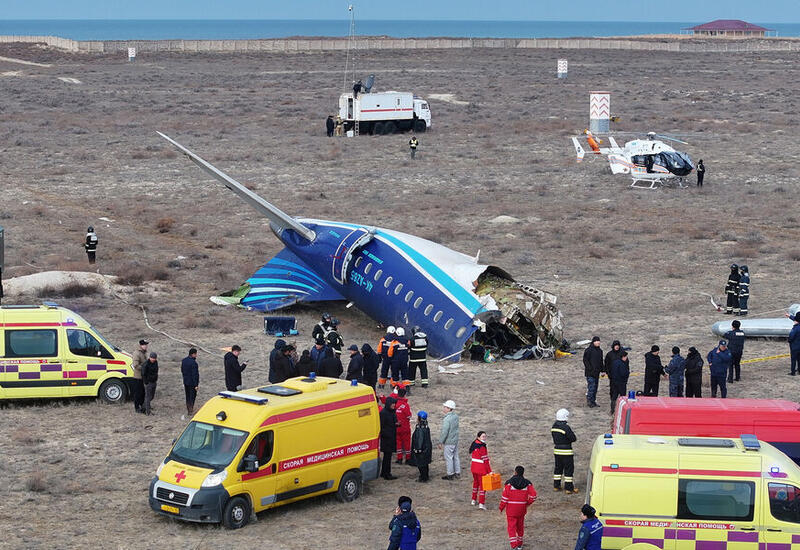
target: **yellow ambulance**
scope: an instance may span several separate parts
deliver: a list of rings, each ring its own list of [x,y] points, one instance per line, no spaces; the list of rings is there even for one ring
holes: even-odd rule
[[[229,528],[240,528],[248,522],[252,513],[321,494],[336,492],[340,501],[352,501],[360,495],[363,482],[378,478],[379,418],[375,395],[371,388],[343,380],[313,376],[293,378],[281,383],[235,392],[222,392],[205,403],[173,445],[172,449],[159,467],[148,489],[151,509],[163,515],[194,522],[222,523]]]
[[[742,435],[740,439],[606,434],[597,439],[593,447],[588,478],[587,502],[595,508],[604,526],[602,549],[654,550],[800,550],[800,468],[782,452],[750,435]]]
[[[0,399],[55,398],[86,396],[97,396],[110,404],[124,401],[128,392],[128,385],[133,376],[132,357],[109,343],[85,320],[74,312],[50,302],[43,305],[0,306]]]

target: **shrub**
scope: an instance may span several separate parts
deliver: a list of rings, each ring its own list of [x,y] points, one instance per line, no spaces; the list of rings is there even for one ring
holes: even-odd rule
[[[26,482],[25,485],[26,490],[33,492],[45,492],[47,488],[47,482],[43,474],[39,470],[34,470]]]
[[[175,224],[175,220],[172,218],[166,217],[168,218],[163,218],[159,219],[156,223],[156,227],[159,231],[159,233],[166,233],[170,231]]]
[[[78,298],[86,296],[94,295],[100,292],[100,288],[94,283],[85,283],[74,281],[60,288],[49,286],[41,287],[36,293],[39,298],[52,298],[56,297],[67,298]]]

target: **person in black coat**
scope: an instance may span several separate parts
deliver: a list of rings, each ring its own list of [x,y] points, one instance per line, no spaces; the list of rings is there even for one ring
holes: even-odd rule
[[[411,439],[411,444],[412,456],[408,464],[418,467],[419,475],[417,481],[422,482],[429,482],[429,465],[432,460],[432,443],[428,424],[426,411],[419,411],[417,417],[417,423]]]
[[[596,407],[596,397],[600,375],[603,370],[603,362],[604,360],[603,351],[600,346],[600,337],[594,336],[589,347],[587,347],[583,355],[583,362],[585,369],[585,375],[587,382],[587,405],[591,408]]]
[[[333,378],[339,378],[343,372],[343,367],[341,361],[334,351],[334,350],[328,347],[325,352],[325,356],[320,363],[318,375]]]
[[[242,387],[242,372],[247,367],[246,363],[241,363],[240,365],[238,358],[241,352],[241,347],[237,345],[233,345],[230,352],[227,352],[224,357],[225,381],[227,391],[236,391]]]
[[[327,119],[326,120],[326,127],[327,137],[332,137],[334,133],[334,129],[335,125],[332,115],[328,115]]]
[[[685,375],[686,387],[685,396],[701,398],[702,373],[704,362],[702,356],[695,347],[690,347],[685,361]]]
[[[348,380],[356,380],[360,383],[363,379],[364,360],[357,345],[353,344],[348,349],[350,352],[350,360],[347,371],[346,378]]]
[[[609,391],[612,409],[613,409],[616,397],[615,394],[614,385],[612,379],[612,367],[615,361],[621,357],[622,347],[619,340],[614,340],[612,343],[612,348],[606,353],[604,361],[604,366],[603,370],[609,378]]]
[[[610,377],[610,381],[612,389],[612,397],[610,409],[613,415],[617,398],[626,396],[627,390],[627,384],[630,373],[630,368],[627,350],[621,350],[619,358],[615,359],[611,366]]]
[[[658,396],[660,379],[662,376],[666,376],[666,373],[661,362],[659,355],[660,346],[653,345],[650,352],[645,354],[645,366],[644,389],[643,394],[646,396]]]
[[[366,343],[362,345],[361,351],[364,364],[363,369],[363,383],[369,386],[374,390],[378,380],[378,371],[381,359],[369,344]]]
[[[157,384],[159,367],[156,352],[151,352],[147,361],[141,366],[142,378],[145,390],[145,398],[143,407],[145,415],[151,415],[151,402],[155,394]]]
[[[308,377],[311,372],[315,372],[315,368],[316,366],[310,355],[310,350],[304,350],[296,366],[297,376]]]
[[[277,339],[274,345],[274,347],[269,356],[269,364],[268,379],[270,383],[275,383],[275,362],[278,357],[282,354],[282,350],[286,343],[283,339]]]
[[[275,379],[274,383],[281,383],[290,378],[297,376],[297,372],[292,362],[290,355],[294,351],[294,347],[290,345],[284,345],[281,350],[280,354],[276,357],[274,366],[275,370]]]
[[[199,368],[196,360],[197,352],[197,348],[191,348],[187,357],[182,360],[181,369],[186,400],[187,414],[193,416],[193,410],[196,399],[199,382]]]
[[[387,480],[397,479],[391,473],[392,456],[396,449],[397,420],[395,410],[397,400],[393,397],[389,396],[386,400],[383,408],[380,413],[380,450],[383,454],[381,470],[381,477]]]

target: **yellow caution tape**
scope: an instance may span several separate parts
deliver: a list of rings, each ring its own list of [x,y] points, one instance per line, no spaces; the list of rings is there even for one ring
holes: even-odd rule
[[[785,358],[790,357],[790,354],[782,354],[770,356],[766,357],[743,360],[739,363],[749,363],[765,361],[774,359]]]

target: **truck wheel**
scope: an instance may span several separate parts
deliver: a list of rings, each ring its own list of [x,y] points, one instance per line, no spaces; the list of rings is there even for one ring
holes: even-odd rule
[[[395,133],[396,131],[396,127],[395,123],[390,121],[390,122],[385,122],[383,131],[384,135],[390,135]]]
[[[251,512],[249,503],[247,499],[241,496],[237,496],[230,499],[224,508],[222,520],[224,527],[231,529],[238,529],[245,526],[249,521]]]
[[[360,473],[355,471],[347,471],[342,477],[337,494],[337,499],[341,502],[351,502],[360,496],[362,488],[362,481]]]
[[[102,383],[98,392],[98,397],[106,403],[113,404],[117,404],[122,402],[125,400],[127,393],[127,389],[125,384],[121,379],[113,378]]]
[[[417,133],[423,133],[427,130],[427,126],[425,121],[423,120],[417,120],[414,122],[414,126],[413,130]]]
[[[384,133],[384,123],[380,122],[378,122],[374,124],[373,129],[373,135],[383,135]]]

